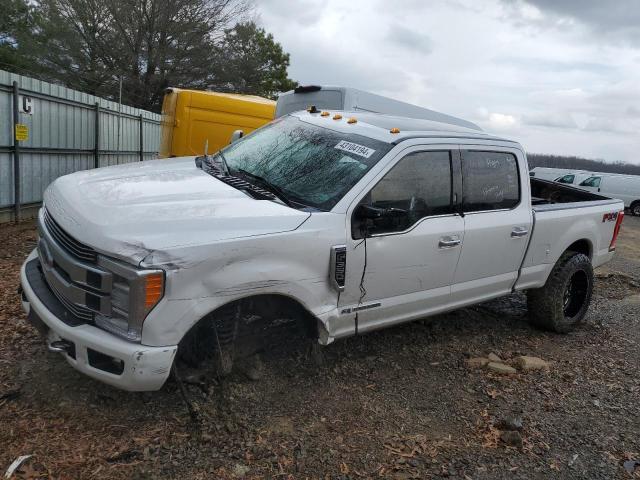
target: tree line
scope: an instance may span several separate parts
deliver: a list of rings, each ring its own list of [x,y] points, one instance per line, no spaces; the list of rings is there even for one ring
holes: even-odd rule
[[[527,154],[528,163],[530,168],[539,167],[545,167],[569,169],[593,171],[599,172],[640,175],[640,165],[636,165],[622,162],[609,162],[599,159],[588,159],[575,156],[566,156],[543,154]]]
[[[116,101],[121,97],[124,104],[160,112],[165,89],[171,86],[176,87],[252,94],[273,98],[280,92],[290,90],[297,83],[288,77],[289,56],[271,35],[252,20],[253,6],[245,0],[0,0],[0,69],[38,78]]]

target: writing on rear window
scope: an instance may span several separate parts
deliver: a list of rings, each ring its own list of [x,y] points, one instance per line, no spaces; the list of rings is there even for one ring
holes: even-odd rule
[[[377,150],[369,148],[365,146],[343,140],[337,144],[334,148],[348,152],[353,153],[357,155],[365,158],[369,158]]]

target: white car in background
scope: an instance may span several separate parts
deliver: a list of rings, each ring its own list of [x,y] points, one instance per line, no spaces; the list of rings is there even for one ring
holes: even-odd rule
[[[628,208],[633,215],[640,216],[640,176],[634,175],[606,174],[594,173],[587,178],[580,182],[577,186],[582,189],[601,194],[605,196],[622,200],[626,208]]]
[[[535,167],[529,171],[529,177],[543,180],[554,181],[566,175],[575,174],[576,170],[569,169],[563,168],[539,167]]]
[[[572,172],[558,178],[554,179],[554,181],[563,184],[577,186],[585,180],[592,176],[593,172],[580,171],[576,172]]]

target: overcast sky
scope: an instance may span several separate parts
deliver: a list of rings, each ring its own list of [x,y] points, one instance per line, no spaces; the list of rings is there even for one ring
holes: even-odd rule
[[[290,77],[304,84],[327,84],[356,87],[462,117],[480,124],[485,130],[519,140],[529,152],[574,155],[640,164],[640,0],[400,0],[396,1],[380,0],[256,0],[257,19],[291,55]]]

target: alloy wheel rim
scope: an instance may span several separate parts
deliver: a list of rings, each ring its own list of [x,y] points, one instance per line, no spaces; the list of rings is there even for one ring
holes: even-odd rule
[[[567,282],[563,295],[563,311],[565,318],[570,319],[576,316],[582,309],[587,298],[588,284],[589,284],[587,274],[581,270],[574,273]]]

